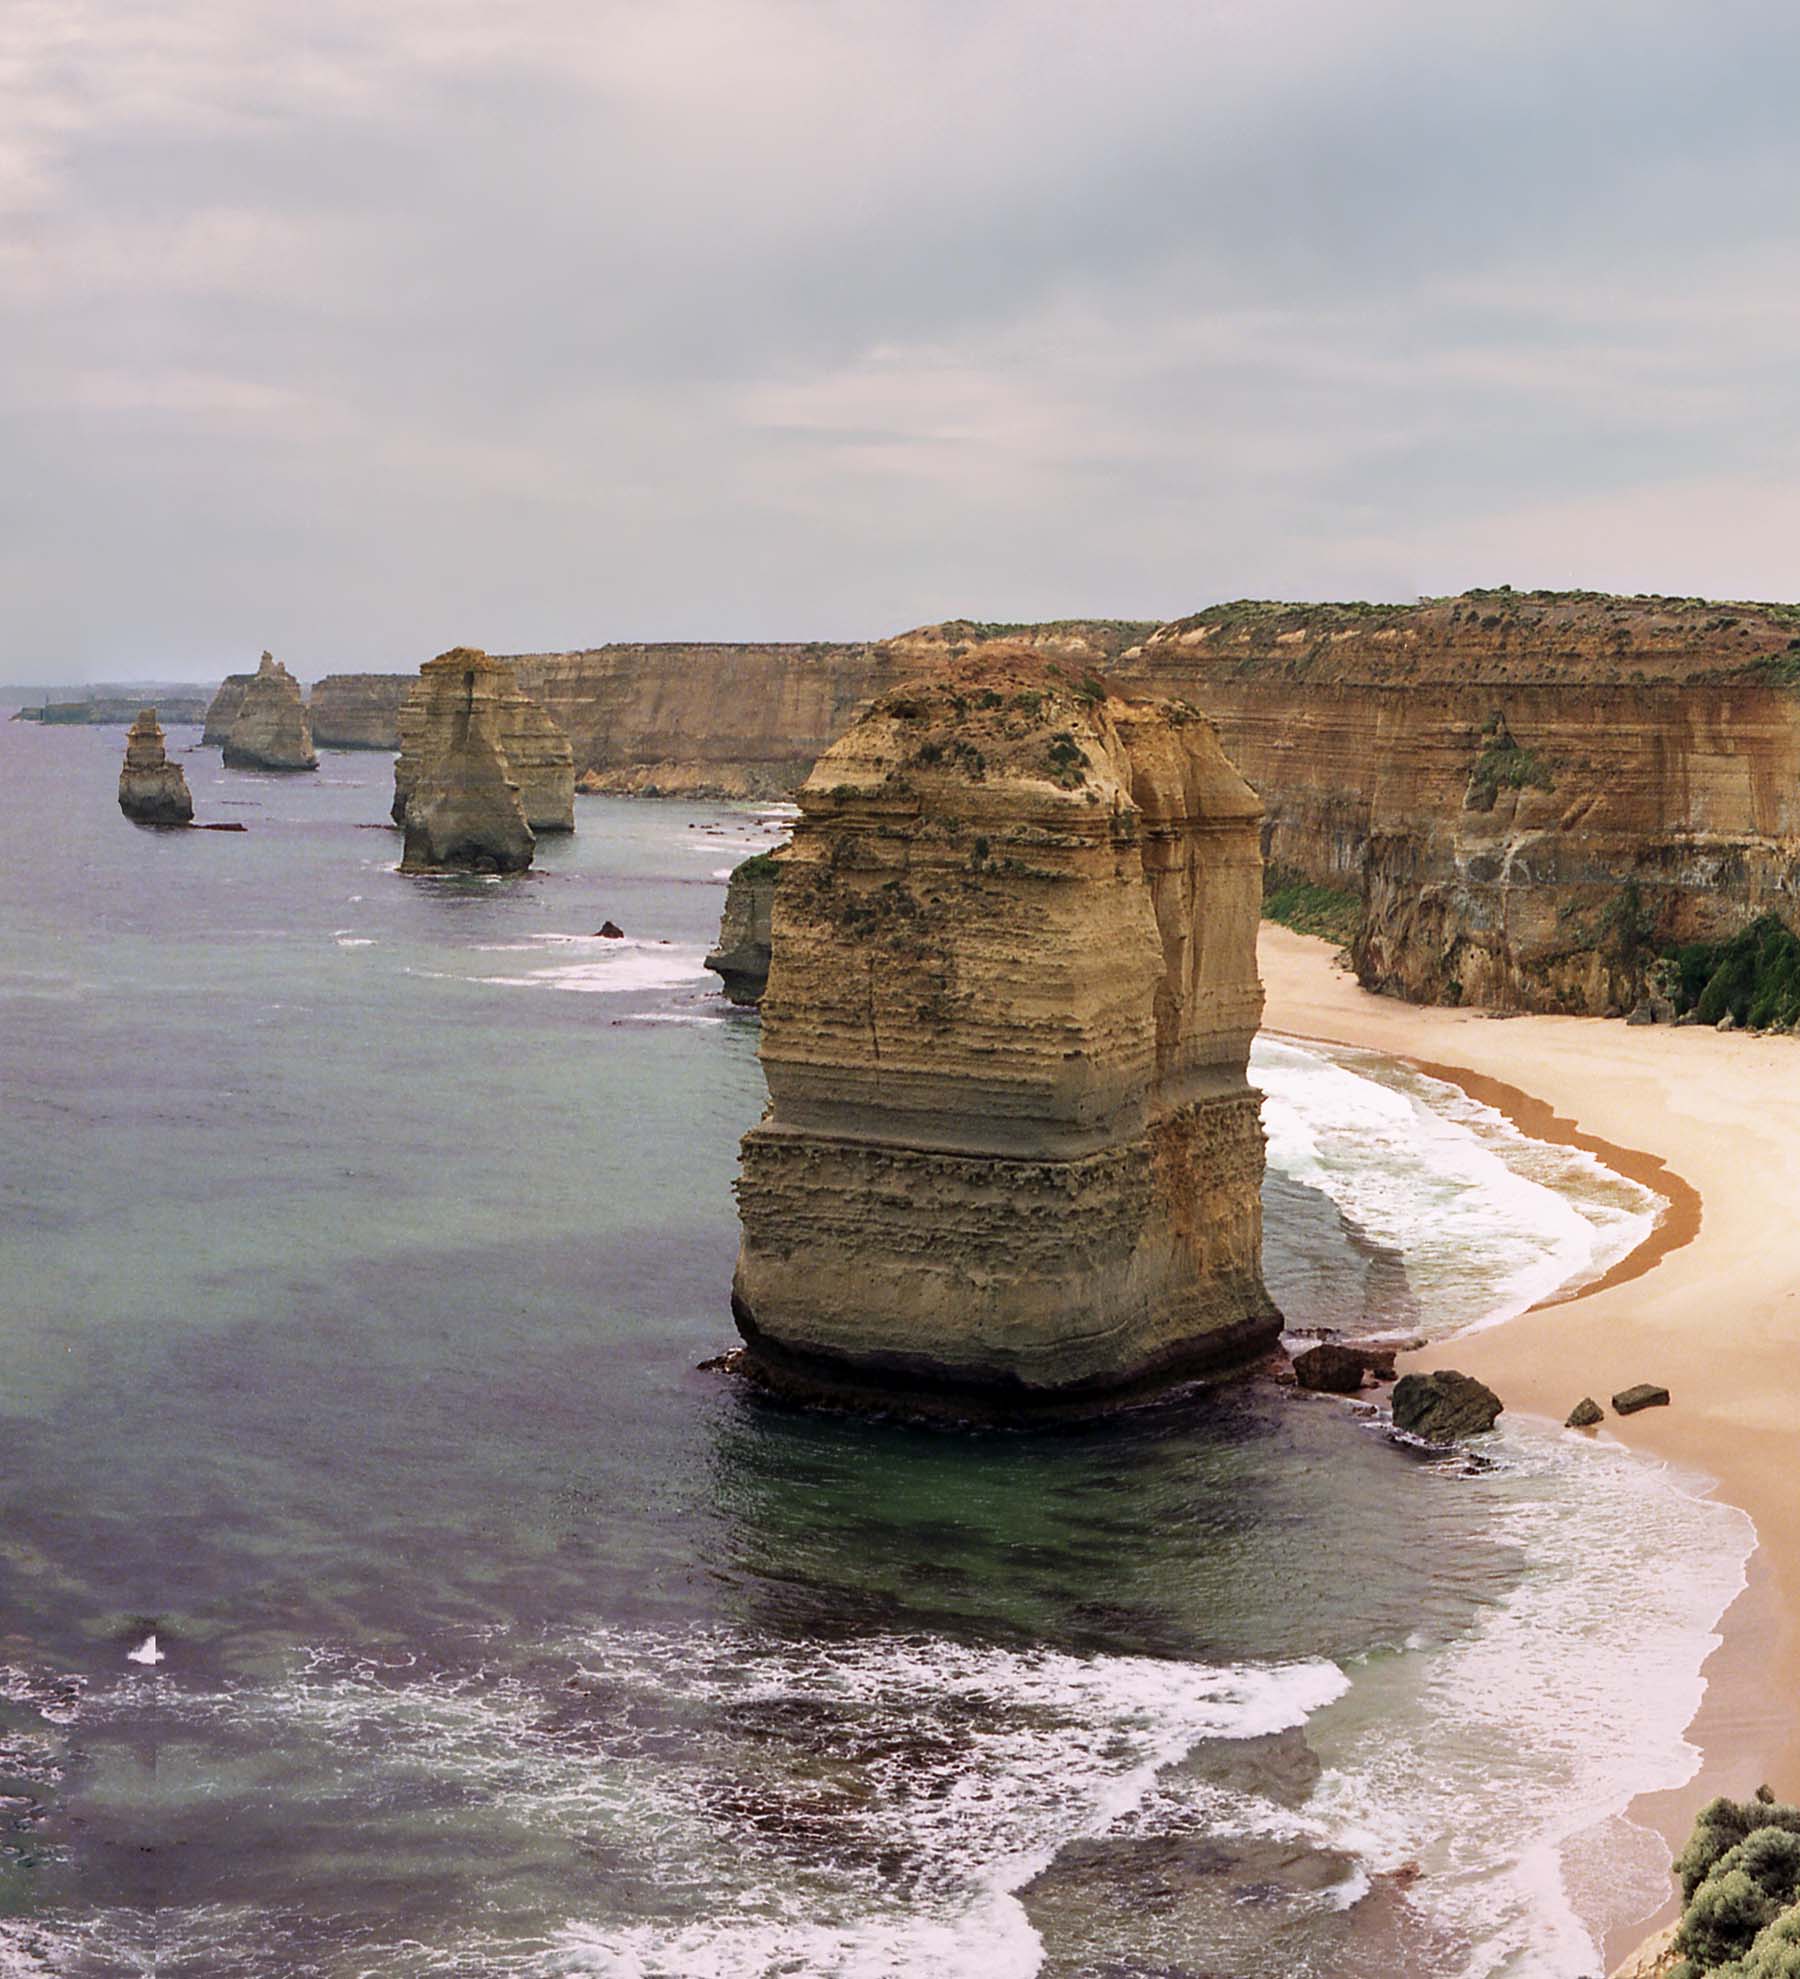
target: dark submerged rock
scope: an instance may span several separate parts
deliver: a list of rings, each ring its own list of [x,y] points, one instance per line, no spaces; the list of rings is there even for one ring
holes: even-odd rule
[[[1399,1380],[1393,1392],[1392,1408],[1395,1428],[1432,1442],[1445,1443],[1490,1430],[1504,1406],[1497,1395],[1482,1382],[1458,1371],[1446,1369],[1424,1374],[1408,1374]]]
[[[617,939],[624,939],[624,930],[609,918],[602,925],[596,932],[596,938]]]

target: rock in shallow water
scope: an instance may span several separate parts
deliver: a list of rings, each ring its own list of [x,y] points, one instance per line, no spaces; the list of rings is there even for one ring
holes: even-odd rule
[[[1498,1396],[1481,1381],[1455,1370],[1444,1369],[1422,1374],[1408,1374],[1398,1381],[1391,1398],[1395,1428],[1432,1442],[1445,1443],[1490,1430],[1504,1407]]]
[[[1575,1405],[1565,1420],[1565,1426],[1573,1428],[1587,1428],[1599,1424],[1604,1418],[1604,1412],[1593,1398],[1585,1397]]]
[[[1668,1405],[1671,1398],[1668,1388],[1653,1384],[1639,1383],[1617,1393],[1612,1398],[1612,1405],[1616,1413],[1622,1416],[1632,1414],[1649,1407]]]
[[[1322,1343],[1294,1356],[1293,1368],[1300,1387],[1320,1392],[1347,1394],[1359,1391],[1364,1379],[1365,1363],[1361,1355],[1349,1348],[1335,1343]]]

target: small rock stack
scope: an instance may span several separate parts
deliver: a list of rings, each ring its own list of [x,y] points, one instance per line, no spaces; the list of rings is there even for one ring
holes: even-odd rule
[[[163,734],[154,707],[144,707],[128,731],[126,752],[120,775],[118,795],[121,811],[133,822],[158,826],[187,826],[193,818],[192,799],[181,767],[167,759]]]
[[[312,771],[319,766],[298,681],[265,650],[257,673],[249,681],[223,747],[223,760],[226,767],[286,771]]]

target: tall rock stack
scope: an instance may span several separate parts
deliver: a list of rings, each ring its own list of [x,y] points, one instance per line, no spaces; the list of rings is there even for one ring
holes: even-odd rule
[[[205,712],[202,739],[204,745],[222,747],[229,739],[231,728],[241,708],[245,691],[255,675],[248,673],[227,675],[213,696]]]
[[[745,1139],[739,1193],[742,1239],[732,1304],[754,1368],[781,1385],[883,1399],[977,1392],[999,1408],[1074,1404],[1239,1365],[1275,1341],[1280,1319],[1260,1279],[1262,1130],[1245,1066],[1262,1005],[1254,950],[1260,900],[1259,803],[1192,710],[1160,702],[1126,708],[1092,684],[1073,690],[1028,652],[993,648],[935,679],[885,694],[814,766],[774,897],[772,966],[762,1013],[770,1110]]]
[[[226,767],[286,771],[311,771],[319,765],[299,684],[286,668],[264,651],[257,674],[250,678],[222,749]]]
[[[507,874],[528,868],[536,845],[500,735],[512,683],[511,670],[476,649],[457,648],[424,665],[407,706],[413,765],[404,812],[403,872],[455,871]]]
[[[520,690],[511,664],[467,647],[456,651],[473,654],[481,661],[484,697],[492,716],[496,739],[504,754],[530,829],[536,834],[573,831],[574,767],[570,743],[557,723]],[[429,663],[401,705],[398,718],[399,754],[395,766],[395,794],[391,814],[397,824],[406,825],[409,799],[425,755],[426,726],[437,689],[428,682],[433,668],[442,660]]]
[[[181,767],[167,759],[164,738],[154,707],[144,707],[128,731],[126,751],[119,779],[118,800],[122,813],[133,822],[158,826],[187,826],[193,818],[192,799]]]

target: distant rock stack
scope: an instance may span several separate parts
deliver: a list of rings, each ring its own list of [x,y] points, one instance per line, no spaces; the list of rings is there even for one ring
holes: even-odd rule
[[[202,745],[222,747],[228,741],[232,725],[241,709],[245,691],[254,675],[249,673],[229,674],[214,694],[205,712]]]
[[[319,766],[299,685],[288,670],[264,651],[257,673],[250,678],[222,750],[226,767],[286,771],[311,771]]]
[[[143,707],[129,730],[117,797],[122,813],[133,822],[158,826],[186,826],[192,822],[193,804],[182,767],[166,759],[164,735],[154,707]]]
[[[704,967],[720,976],[724,993],[735,1005],[759,1005],[766,986],[771,958],[773,901],[780,867],[774,852],[758,854],[740,863],[730,874],[716,949],[704,958]]]
[[[403,872],[453,871],[496,873],[523,871],[532,863],[535,841],[501,738],[501,723],[513,685],[510,670],[477,649],[457,648],[424,665],[407,705],[412,769],[404,812]]]
[[[474,649],[456,649],[479,660],[497,739],[517,788],[527,822],[534,834],[568,832],[574,830],[574,770],[571,746],[559,726],[520,690],[511,665]],[[428,664],[400,707],[398,720],[399,754],[395,766],[395,794],[391,814],[397,824],[406,825],[409,799],[424,756],[423,741],[439,689],[432,682],[432,669],[443,664],[442,659]]]
[[[1246,1059],[1262,1011],[1254,948],[1260,905],[1259,801],[1225,758],[1210,724],[1180,704],[1112,702],[1096,683],[1073,690],[1029,652],[998,647],[879,700],[819,761],[800,792],[802,816],[779,870],[761,1048],[771,1107],[745,1139],[738,1193],[743,1235],[732,1302],[752,1367],[778,1385],[885,1405],[908,1395],[924,1406],[1068,1407],[1239,1366],[1275,1342],[1281,1321],[1260,1279],[1262,1132]]]

